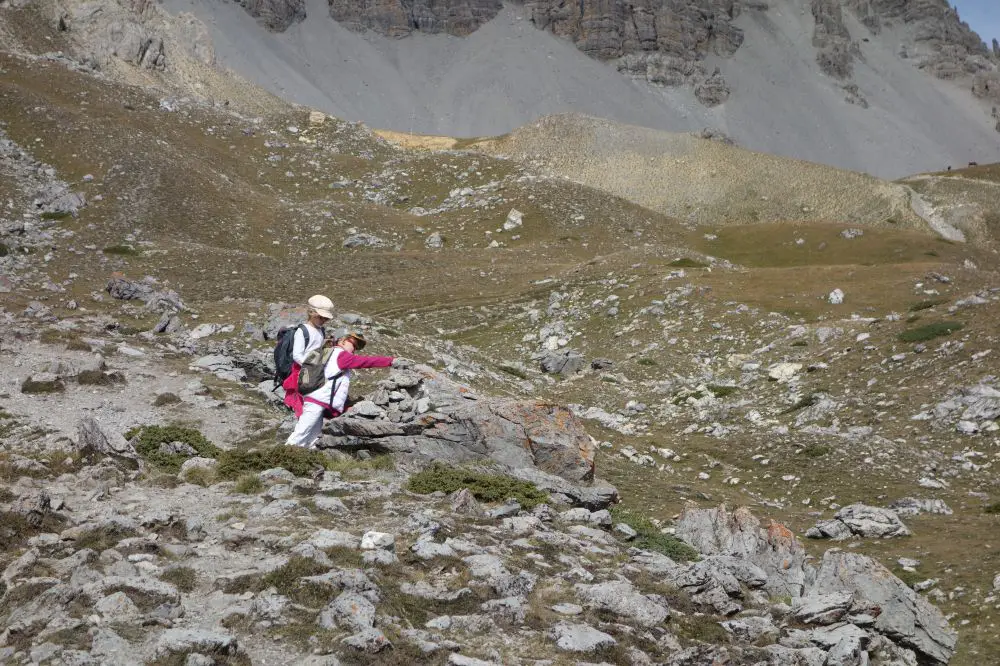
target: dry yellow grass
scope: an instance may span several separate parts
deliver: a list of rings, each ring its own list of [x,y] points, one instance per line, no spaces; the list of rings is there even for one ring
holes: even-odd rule
[[[427,150],[431,151],[450,150],[454,149],[458,143],[457,139],[450,137],[414,134],[378,129],[373,132],[384,139],[401,147],[412,150]]]
[[[796,220],[927,229],[927,225],[910,209],[909,194],[904,187],[862,174],[808,162],[754,152],[686,134],[675,134],[569,114],[548,117],[503,137],[475,142],[472,147],[485,152],[526,160],[546,171],[627,199],[648,208],[694,224],[739,224]]]

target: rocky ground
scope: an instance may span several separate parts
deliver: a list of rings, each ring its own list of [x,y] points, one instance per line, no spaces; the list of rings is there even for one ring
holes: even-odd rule
[[[994,543],[1000,393],[995,362],[998,287],[991,216],[962,245],[929,232],[845,219],[743,225],[679,220],[508,159],[456,150],[417,153],[386,142],[362,127],[296,108],[260,117],[102,79],[73,58],[3,55],[0,140],[0,364],[0,532],[0,654],[12,663],[757,664],[980,664],[997,650]],[[268,359],[276,330],[304,313],[284,300],[327,291],[339,306],[335,327],[365,329],[372,351],[413,359],[395,370],[362,372],[352,390],[365,400],[328,426],[317,452],[279,447],[291,424],[269,383]],[[994,177],[985,169],[934,178],[935,196],[946,197],[949,178],[967,178],[987,198]]]

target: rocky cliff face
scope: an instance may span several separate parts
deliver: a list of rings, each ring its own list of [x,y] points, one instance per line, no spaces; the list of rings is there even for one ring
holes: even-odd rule
[[[500,0],[329,0],[330,14],[332,18],[354,30],[370,29],[392,37],[404,37],[415,31],[430,33],[445,33],[457,36],[465,36],[475,31],[483,24],[494,18],[503,6]]]
[[[305,4],[303,0],[238,0],[239,4],[249,13],[256,18],[258,22],[268,30],[276,32],[282,32],[294,24],[304,19],[306,15]]]
[[[730,57],[743,45],[744,32],[732,23],[743,10],[769,11],[768,3],[737,0],[643,0],[633,3],[614,3],[598,0],[567,3],[550,0],[528,0],[523,4],[533,25],[573,42],[581,51],[597,59],[614,61],[621,72],[660,86],[691,85],[700,101],[710,107],[726,101],[730,89],[719,70],[709,73],[702,62],[708,54]],[[995,70],[1000,44],[991,51],[944,0],[810,0],[808,7],[816,23],[813,38],[817,62],[824,73],[845,83],[846,101],[866,107],[863,93],[850,83],[855,62],[863,60],[861,42],[898,25],[908,28],[898,53],[939,78],[951,79]],[[497,0],[454,0],[407,2],[400,0],[330,0],[330,15],[353,30],[373,30],[392,37],[404,37],[415,31],[466,36],[494,18],[502,6]],[[272,0],[262,9],[260,0],[243,5],[272,29],[283,29],[300,13],[299,0]],[[867,34],[852,34],[844,18],[851,13],[865,26]]]

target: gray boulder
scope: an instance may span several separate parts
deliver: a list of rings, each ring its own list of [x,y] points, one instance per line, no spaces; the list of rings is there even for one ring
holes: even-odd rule
[[[802,599],[794,611],[795,617],[806,624],[813,624],[828,625],[839,621],[846,615],[852,604],[855,596],[850,592],[844,591],[823,595],[811,595]]]
[[[897,500],[888,506],[899,516],[914,516],[923,513],[946,515],[952,515],[953,512],[947,504],[942,499],[921,499],[908,497]]]
[[[579,352],[572,350],[550,351],[547,350],[536,357],[542,371],[548,374],[557,374],[563,376],[570,376],[578,373],[584,370],[587,366],[586,359]]]
[[[805,533],[808,538],[821,538],[844,539],[854,535],[865,538],[885,538],[911,535],[910,531],[902,522],[893,510],[859,504],[854,504],[842,508],[836,513],[833,520],[823,521]]]
[[[818,596],[840,593],[852,593],[857,603],[881,609],[874,623],[874,629],[903,646],[914,650],[922,660],[932,664],[947,664],[955,652],[957,636],[941,612],[876,561],[861,554],[843,552],[835,549],[826,552],[809,594]]]
[[[668,609],[640,593],[628,580],[608,582],[594,585],[576,584],[575,589],[579,597],[587,605],[598,610],[608,611],[631,620],[644,627],[652,627],[661,624],[669,615]]]
[[[358,233],[348,236],[343,242],[343,247],[348,248],[383,247],[387,245],[386,241],[379,237],[371,234],[363,233]]]
[[[675,534],[704,555],[728,555],[745,560],[755,565],[766,574],[765,592],[773,596],[789,596],[796,598],[802,595],[806,583],[805,550],[792,533],[783,525],[772,521],[766,528],[743,506],[730,513],[726,505],[711,509],[688,508],[684,511],[678,521]]]
[[[593,652],[597,650],[617,645],[617,641],[613,637],[586,624],[573,624],[561,621],[552,628],[552,636],[559,649],[572,652]]]
[[[110,436],[103,431],[98,423],[92,417],[86,417],[77,422],[77,450],[83,458],[92,461],[101,458],[110,458],[118,464],[137,470],[141,465],[141,458],[132,445],[123,438],[120,434],[114,433]]]

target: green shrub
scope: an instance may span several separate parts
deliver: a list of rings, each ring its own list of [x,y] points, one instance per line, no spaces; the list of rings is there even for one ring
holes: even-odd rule
[[[166,392],[157,395],[153,402],[153,406],[160,407],[180,403],[181,399],[175,394],[170,392]]]
[[[105,386],[109,386],[119,382],[124,377],[118,373],[109,373],[99,370],[86,370],[81,372],[77,376],[77,380],[80,385]]]
[[[298,603],[314,607],[320,607],[330,601],[332,597],[329,588],[301,583],[300,578],[318,575],[325,573],[329,570],[327,566],[319,564],[312,559],[293,555],[285,565],[263,576],[251,591],[258,592],[273,586],[277,589],[278,593],[288,596]]]
[[[439,490],[449,494],[467,487],[478,500],[486,502],[501,502],[513,496],[523,508],[530,509],[548,500],[548,494],[529,482],[519,480],[505,475],[488,473],[483,471],[455,467],[439,463],[435,463],[410,477],[406,485],[410,491],[420,494],[429,494]]]
[[[801,453],[809,457],[815,458],[824,456],[830,453],[833,449],[829,446],[815,443],[811,443],[802,449]]]
[[[196,572],[193,568],[187,567],[172,567],[167,569],[160,574],[160,579],[173,585],[182,592],[188,593],[194,590],[197,580]]]
[[[125,439],[130,440],[137,439],[135,446],[137,452],[143,456],[155,466],[165,471],[176,473],[189,456],[181,454],[170,454],[160,453],[159,448],[161,444],[178,441],[188,445],[195,449],[199,457],[216,458],[219,454],[219,449],[205,438],[197,429],[175,425],[165,426],[157,426],[153,425],[134,428],[125,433]]]
[[[679,258],[667,264],[671,267],[682,268],[705,268],[709,265],[689,258],[683,257],[684,258]]]
[[[994,515],[1000,514],[1000,502],[997,502],[990,504],[983,507],[983,512],[987,514]]]
[[[817,404],[821,398],[820,394],[813,393],[803,397],[790,407],[779,413],[782,415],[786,415]]]
[[[257,473],[248,473],[239,477],[236,482],[234,488],[234,492],[245,494],[256,494],[260,492],[264,489],[264,484]]]
[[[203,467],[194,467],[185,471],[183,475],[183,481],[196,485],[207,487],[216,482],[217,475],[214,469]]]
[[[806,347],[808,346],[808,342],[804,340],[797,340],[793,342],[792,341],[791,346],[796,347]]]
[[[330,460],[321,452],[293,446],[276,445],[268,448],[248,449],[233,449],[221,452],[217,457],[219,462],[217,473],[220,478],[228,480],[235,480],[247,473],[255,473],[268,469],[280,467],[300,477],[309,476],[319,469],[326,469]]]
[[[926,577],[915,571],[907,571],[900,567],[894,567],[892,571],[893,574],[909,587],[913,588],[918,583],[926,579]]]
[[[41,219],[46,220],[58,220],[67,219],[73,215],[68,211],[51,211],[49,212],[45,212],[40,215]]]
[[[643,357],[637,360],[637,364],[641,366],[654,367],[658,365],[657,361],[653,359]]]
[[[948,299],[930,299],[917,302],[910,306],[909,311],[912,312],[916,312],[932,308],[944,304],[948,303]]]
[[[86,549],[91,549],[98,552],[111,548],[118,544],[121,540],[136,536],[136,532],[132,529],[114,524],[107,524],[107,525],[89,530],[80,535],[75,542],[75,548],[79,550]]]
[[[9,247],[6,245],[2,243],[0,243],[0,257],[4,257],[9,255],[10,251]]]
[[[662,533],[649,518],[618,505],[610,509],[614,520],[632,527],[639,534],[632,543],[637,547],[642,549],[661,553],[678,562],[692,561],[698,559],[699,555],[695,549],[673,535]]]
[[[724,398],[734,394],[739,390],[737,386],[719,385],[710,385],[707,387],[716,398]]]
[[[120,256],[126,256],[131,257],[138,256],[142,253],[131,245],[115,245],[106,247],[103,249],[103,253],[107,255]]]
[[[942,322],[937,322],[902,332],[899,336],[900,341],[911,343],[928,341],[938,337],[947,336],[964,328],[964,323],[953,321],[944,321]]]
[[[528,380],[528,375],[524,371],[517,367],[512,365],[504,364],[497,367],[499,370],[515,377],[522,380]]]

